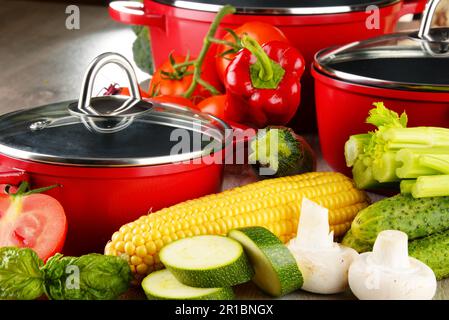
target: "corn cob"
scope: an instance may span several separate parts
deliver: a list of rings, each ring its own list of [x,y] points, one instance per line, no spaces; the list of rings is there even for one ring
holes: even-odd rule
[[[105,254],[121,256],[127,259],[137,280],[150,273],[163,267],[160,262],[158,253],[163,246],[175,240],[196,235],[209,234],[217,234],[224,235],[233,228],[252,226],[262,226],[267,228],[275,234],[285,243],[295,236],[299,217],[302,197],[306,197],[329,209],[329,219],[331,227],[336,237],[341,236],[349,229],[353,219],[359,211],[368,205],[368,198],[364,192],[356,189],[350,179],[339,173],[327,172],[314,172],[300,175],[265,180],[219,193],[184,202],[141,217],[135,221],[122,226],[119,231],[115,232],[105,248]]]

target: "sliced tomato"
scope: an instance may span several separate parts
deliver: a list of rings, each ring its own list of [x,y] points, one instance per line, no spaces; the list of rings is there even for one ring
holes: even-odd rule
[[[16,195],[11,195],[1,192],[0,195],[0,247],[10,246],[31,248],[37,253],[39,257],[45,261],[56,253],[61,251],[64,244],[67,228],[67,222],[63,207],[56,199],[48,195],[42,194]],[[0,190],[4,191],[4,186]]]

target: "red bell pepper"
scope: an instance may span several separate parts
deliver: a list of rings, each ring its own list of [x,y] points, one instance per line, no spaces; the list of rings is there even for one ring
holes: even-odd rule
[[[241,42],[243,47],[229,65],[226,72],[225,80],[228,102],[226,118],[236,122],[247,124],[262,128],[268,125],[285,125],[294,117],[300,102],[300,80],[305,68],[304,58],[298,50],[286,43],[278,41],[272,41],[261,46],[253,39],[244,35]]]

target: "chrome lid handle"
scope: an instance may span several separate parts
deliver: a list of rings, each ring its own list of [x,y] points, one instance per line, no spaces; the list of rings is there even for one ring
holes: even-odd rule
[[[433,19],[437,8],[440,3],[441,0],[429,0],[426,5],[423,15],[423,18],[418,33],[418,37],[421,39],[425,40],[432,41],[432,37],[430,35],[431,28]]]
[[[141,100],[141,97],[136,76],[133,68],[130,62],[123,56],[117,53],[107,52],[100,55],[93,60],[88,67],[83,79],[78,106],[79,112],[89,115],[104,115],[97,112],[91,105],[91,101],[94,83],[98,72],[106,65],[112,63],[117,65],[125,71],[130,85],[130,96],[136,100]],[[125,103],[110,114],[104,116],[114,116],[129,108]]]

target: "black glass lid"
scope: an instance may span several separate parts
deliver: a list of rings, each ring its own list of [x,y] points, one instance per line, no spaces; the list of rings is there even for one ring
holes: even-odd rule
[[[248,14],[258,14],[269,15],[273,14],[282,15],[296,14],[294,15],[307,14],[322,14],[341,13],[357,11],[364,11],[368,5],[376,5],[381,7],[395,3],[400,0],[302,0],[298,1],[284,0],[266,0],[262,1],[254,0],[167,0],[154,0],[157,2],[181,8],[204,11],[217,12],[223,6],[228,4],[236,7],[237,13]]]
[[[449,28],[430,28],[432,18],[440,0],[430,0],[427,5],[419,32],[391,34],[368,40],[353,43],[337,48],[324,49],[315,55],[314,67],[318,72],[323,73],[333,78],[364,85],[407,90],[438,92],[449,92]]]
[[[107,132],[98,131],[87,127],[82,118],[71,114],[67,108],[73,101],[68,101],[8,114],[0,117],[0,153],[16,158],[41,162],[72,165],[103,166],[133,166],[162,164],[193,159],[221,149],[224,145],[226,125],[219,120],[207,115],[196,114],[187,109],[173,105],[161,105],[155,106],[148,112],[134,119],[128,126]],[[96,118],[93,123],[98,127],[104,129],[116,129],[120,119]]]
[[[221,150],[227,143],[226,135],[228,127],[224,122],[210,115],[198,113],[190,109],[173,104],[160,104],[141,100],[134,74],[131,66],[127,60],[118,54],[108,53],[97,57],[89,67],[84,80],[80,99],[53,104],[7,114],[0,117],[0,153],[15,158],[40,162],[67,165],[98,166],[136,166],[166,164],[198,158]],[[91,98],[92,85],[98,70],[107,63],[116,63],[125,69],[130,80],[131,97],[125,96],[111,96]]]

